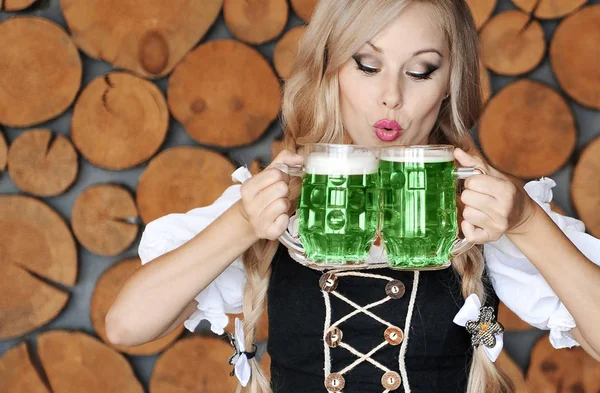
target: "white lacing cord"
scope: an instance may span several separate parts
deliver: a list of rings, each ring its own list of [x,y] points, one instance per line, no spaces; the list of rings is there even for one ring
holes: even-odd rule
[[[326,311],[326,314],[324,328],[324,336],[330,327],[331,317],[331,305],[328,292],[322,291],[324,299]],[[330,348],[325,339],[323,339],[325,360],[324,369],[325,379],[331,374],[331,365],[330,352]]]
[[[407,349],[411,322],[413,314],[415,304],[419,281],[419,271],[415,271],[414,276],[413,285],[407,313],[406,321],[404,329],[404,338],[401,347],[399,357],[399,368],[405,393],[410,393],[411,391],[408,379],[405,362],[405,357]]]

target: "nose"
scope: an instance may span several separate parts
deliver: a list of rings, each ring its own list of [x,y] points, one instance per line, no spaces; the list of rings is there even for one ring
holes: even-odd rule
[[[383,93],[380,99],[381,104],[385,107],[389,109],[396,109],[402,106],[402,92],[398,78],[389,78],[392,79],[386,82],[383,88]]]

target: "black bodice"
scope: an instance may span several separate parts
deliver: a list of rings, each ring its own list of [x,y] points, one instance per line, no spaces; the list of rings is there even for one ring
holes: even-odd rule
[[[341,333],[341,342],[364,354],[381,345],[380,349],[370,357],[376,362],[400,376],[399,355],[402,345],[387,344],[385,333],[389,327],[399,328],[407,341],[405,359],[406,374],[412,393],[444,393],[465,392],[472,352],[469,333],[465,329],[453,323],[453,318],[465,302],[461,294],[460,277],[451,268],[439,271],[420,272],[408,338],[404,334],[415,273],[383,269],[367,270],[360,273],[384,276],[401,282],[405,290],[402,297],[391,299],[369,309],[380,321],[360,312],[337,326]],[[320,281],[323,273],[303,266],[291,259],[285,248],[281,245],[274,259],[270,284],[268,291],[269,332],[268,351],[270,355],[273,388],[275,393],[326,393],[325,380],[325,343],[331,343],[331,337],[323,340],[326,315],[325,298],[329,299],[331,314],[329,326],[357,309],[335,295],[321,290]],[[361,307],[385,299],[390,292],[389,279],[366,277],[343,276],[336,279],[336,293]],[[382,393],[387,389],[381,380],[386,371],[366,361],[343,374],[343,393]],[[330,373],[338,373],[358,359],[357,355],[340,345],[332,348],[328,345],[331,362]],[[497,309],[498,300],[493,293],[486,303]],[[405,392],[402,384],[397,389],[393,392]]]

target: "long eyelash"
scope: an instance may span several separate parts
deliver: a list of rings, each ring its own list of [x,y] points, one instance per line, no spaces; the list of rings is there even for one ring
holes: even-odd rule
[[[431,79],[431,73],[422,74],[418,74],[408,73],[409,76],[414,79],[419,80],[427,80]]]
[[[428,65],[427,67],[427,71],[424,73],[412,73],[408,72],[407,75],[416,80],[427,80],[431,79],[431,76],[438,68],[432,65]]]
[[[357,65],[357,69],[363,72],[368,75],[373,75],[379,72],[379,70],[375,68],[373,68],[367,67],[362,64],[358,58],[353,56],[353,58]]]

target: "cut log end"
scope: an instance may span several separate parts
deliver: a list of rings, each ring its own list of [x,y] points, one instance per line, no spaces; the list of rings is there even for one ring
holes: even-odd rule
[[[49,130],[43,129],[35,129],[23,133],[13,142],[8,153],[8,163],[9,173],[16,186],[25,191],[34,195],[46,197],[59,195],[66,191],[76,180],[78,172],[78,158],[75,149],[69,140],[62,135],[53,133]]]
[[[78,240],[86,249],[95,254],[105,256],[115,256],[121,253],[135,241],[138,231],[137,219],[138,215],[134,200],[128,190],[116,185],[101,184],[89,187],[78,196],[74,203],[71,215],[71,221],[74,233]]]
[[[61,26],[45,18],[37,17],[23,17],[19,16],[0,22],[0,48],[3,48],[3,54],[0,58],[0,86],[4,86],[0,91],[0,123],[15,127],[28,127],[54,118],[64,112],[72,103],[80,87],[82,74],[82,63],[78,52],[70,37]],[[23,64],[28,64],[27,77],[23,77]]]
[[[274,140],[271,145],[271,160],[272,160],[278,156],[284,149],[284,141],[278,140]]]
[[[544,56],[546,48],[546,42],[541,24],[534,20],[530,20],[529,16],[519,11],[514,10],[501,13],[490,20],[488,24],[482,29],[480,37],[482,60],[486,66],[497,73],[505,75],[519,75],[531,71],[540,64]]]
[[[477,30],[479,30],[488,20],[492,14],[496,6],[497,0],[467,0],[467,3],[471,11],[475,24]]]
[[[600,110],[600,75],[595,65],[600,55],[600,45],[596,44],[600,41],[600,4],[595,4],[581,9],[561,22],[554,33],[550,46],[549,56],[552,68],[561,87],[569,96],[582,105],[594,109]]]
[[[183,324],[168,335],[157,340],[138,346],[117,346],[110,343],[106,337],[105,318],[124,281],[135,271],[141,266],[141,262],[139,258],[130,258],[117,263],[107,269],[97,281],[91,301],[90,309],[92,324],[95,330],[103,341],[117,350],[126,353],[130,355],[139,356],[153,355],[163,350],[175,341],[183,331]]]
[[[145,224],[166,214],[176,212],[186,212],[194,208],[212,204],[232,182],[231,176],[235,169],[234,165],[226,158],[219,154],[203,148],[195,147],[175,147],[162,152],[152,160],[139,179],[136,196],[140,216]]]
[[[55,318],[68,301],[70,294],[53,283],[69,286],[74,285],[77,274],[77,252],[74,240],[66,223],[58,214],[44,203],[31,197],[16,195],[1,195],[0,200],[0,233],[11,235],[0,237],[1,260],[0,267],[0,276],[2,280],[0,287],[0,299],[4,299],[0,304],[0,339],[14,338],[29,332],[45,324]]]
[[[63,14],[77,45],[90,57],[107,61],[116,68],[129,70],[145,78],[158,78],[169,74],[173,69],[200,40],[206,34],[217,18],[222,7],[223,0],[182,1],[166,2],[162,0],[145,0],[142,7],[131,1],[107,0],[60,0]]]
[[[520,318],[513,312],[501,301],[499,308],[498,316],[498,320],[504,327],[506,331],[526,331],[534,328]]]
[[[194,140],[202,144],[223,147],[231,147],[247,145],[257,140],[277,117],[280,106],[280,87],[279,82],[268,62],[255,49],[236,41],[228,40],[210,41],[201,45],[188,55],[184,61],[178,65],[170,79],[168,90],[168,104],[174,117],[183,124],[186,130]],[[198,77],[198,68],[203,70],[202,78]],[[253,75],[252,79],[246,76]]]
[[[502,351],[499,356],[496,362],[497,367],[509,378],[512,383],[514,387],[514,393],[529,393],[528,389],[523,372],[515,362],[509,357],[505,351]]]
[[[20,11],[25,9],[29,7],[34,4],[38,0],[0,0],[0,10],[12,12],[15,11]]]
[[[8,146],[3,134],[1,130],[0,131],[0,172],[4,171],[6,169],[8,152]]]
[[[491,80],[490,79],[489,72],[481,60],[480,63],[480,86],[481,90],[482,102],[485,105],[489,100],[492,94]]]
[[[275,69],[280,77],[285,80],[289,77],[296,61],[299,44],[299,42],[305,29],[304,26],[298,26],[288,31],[278,42],[275,47],[273,56]]]
[[[313,12],[319,0],[290,0],[292,7],[294,11],[303,21],[308,22],[310,21]]]
[[[191,337],[179,340],[169,348],[162,353],[156,362],[150,381],[150,391],[154,393],[187,392],[192,387],[207,387],[202,391],[219,392],[233,392],[237,385],[237,378],[230,376],[231,368],[227,361],[234,352],[233,348],[227,343],[221,340],[210,337],[191,336]]]
[[[589,0],[515,0],[511,0],[515,5],[525,12],[529,14],[533,13],[536,19],[555,19],[563,17],[571,13],[586,4]]]
[[[287,0],[224,0],[224,19],[229,29],[235,37],[244,42],[257,45],[265,43],[279,36],[284,29],[288,18],[289,8]]]
[[[482,149],[492,165],[505,172],[521,178],[535,178],[552,174],[562,167],[568,160],[575,148],[577,136],[574,118],[568,105],[563,98],[551,88],[538,82],[522,79],[508,85],[491,98],[487,105],[480,122],[479,137]]]
[[[600,391],[600,364],[589,355],[580,347],[557,349],[553,348],[549,340],[549,336],[545,334],[533,348],[527,376],[527,383],[531,392],[590,392],[594,393]]]
[[[571,185],[571,194],[574,206],[580,219],[584,222],[587,230],[595,237],[600,237],[600,137],[598,137],[587,146],[582,153],[575,168]]]
[[[143,393],[143,388],[133,372],[132,368],[125,357],[95,338],[81,332],[49,331],[39,335],[37,340],[40,359],[54,392],[71,392],[80,391],[84,386],[87,393],[94,393],[116,391],[124,393]]]
[[[37,371],[32,362],[29,353],[31,349],[27,342],[23,342],[6,351],[0,359],[0,391],[14,393],[50,393],[50,389],[44,382],[41,376]]]
[[[88,84],[79,97],[75,105],[71,127],[71,135],[74,144],[86,159],[95,165],[110,170],[123,170],[143,163],[159,150],[167,134],[169,117],[166,101],[160,89],[153,83],[128,73],[116,72],[98,77]]]

